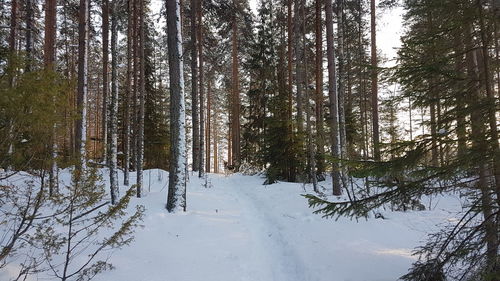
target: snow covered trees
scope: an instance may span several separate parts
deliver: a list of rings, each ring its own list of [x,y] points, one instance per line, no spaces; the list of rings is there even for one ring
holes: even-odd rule
[[[180,7],[179,0],[166,0],[167,16],[168,46],[170,89],[170,127],[171,141],[169,179],[167,204],[166,207],[169,212],[186,211],[186,190],[187,170],[186,147],[185,122],[184,80],[183,70],[181,20],[180,17]]]

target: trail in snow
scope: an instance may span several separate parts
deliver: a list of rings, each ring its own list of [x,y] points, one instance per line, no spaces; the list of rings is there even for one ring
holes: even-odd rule
[[[386,220],[371,219],[356,221],[341,218],[337,221],[314,215],[301,194],[312,192],[310,187],[292,183],[280,183],[267,186],[262,185],[263,179],[257,176],[232,175],[228,177],[213,174],[209,175],[209,188],[205,188],[202,180],[192,174],[187,189],[187,212],[171,214],[166,211],[168,173],[160,170],[146,170],[144,174],[145,198],[132,199],[130,209],[134,210],[136,204],[144,205],[146,210],[143,227],[137,230],[134,243],[113,253],[110,260],[116,269],[96,276],[95,281],[386,281],[395,280],[405,273],[415,259],[411,254],[412,249],[421,243],[427,232],[434,230],[433,225],[451,218],[450,211],[460,208],[460,202],[451,196],[439,198],[440,207],[433,211],[398,213],[385,212]],[[69,181],[70,174],[64,170],[60,175],[63,180]],[[0,280],[10,280],[5,275],[9,272],[0,272]],[[37,280],[51,280],[50,277],[39,276]],[[324,187],[330,187],[332,182],[321,182]],[[108,179],[107,170],[103,170],[103,178]],[[130,182],[135,182],[135,175],[131,174]],[[119,183],[123,183],[123,174],[120,173]],[[121,186],[121,195],[127,187]]]
[[[242,217],[253,236],[259,240],[259,244],[264,250],[260,252],[261,260],[265,261],[261,266],[269,268],[272,273],[272,280],[283,280],[296,281],[312,280],[308,271],[304,266],[302,262],[295,252],[293,243],[289,243],[282,235],[283,227],[273,219],[271,211],[263,202],[259,201],[253,196],[250,189],[255,188],[254,182],[250,181],[250,183],[233,178],[226,179],[229,185],[227,192],[233,195],[239,201],[243,216]]]

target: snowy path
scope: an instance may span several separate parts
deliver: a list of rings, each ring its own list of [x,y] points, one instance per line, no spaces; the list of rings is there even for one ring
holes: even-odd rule
[[[306,193],[300,184],[282,183],[263,187],[261,178],[236,175],[225,177],[221,175],[210,175],[210,188],[204,188],[200,179],[192,175],[188,188],[188,212],[179,214],[170,214],[165,210],[167,173],[160,171],[145,171],[146,190],[150,185],[151,192],[141,199],[134,199],[133,203],[145,205],[147,209],[142,229],[137,231],[135,240],[132,245],[114,253],[111,261],[117,269],[97,276],[95,280],[104,281],[384,281],[395,280],[405,272],[414,260],[410,253],[412,248],[419,244],[436,220],[442,220],[446,214],[437,212],[401,213],[391,213],[388,220],[363,220],[358,222],[345,219],[335,221],[312,214],[301,194]]]

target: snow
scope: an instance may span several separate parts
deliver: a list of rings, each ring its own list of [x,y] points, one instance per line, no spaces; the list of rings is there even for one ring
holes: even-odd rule
[[[423,204],[433,208],[428,211],[392,212],[388,210],[384,211],[385,220],[370,218],[357,221],[341,218],[336,221],[313,214],[302,194],[312,193],[312,186],[293,183],[281,183],[264,186],[262,177],[254,176],[209,174],[206,186],[204,180],[191,174],[187,195],[187,212],[168,213],[165,207],[167,195],[168,173],[160,170],[145,170],[144,175],[144,197],[132,199],[129,209],[133,211],[138,203],[146,207],[145,218],[131,245],[113,253],[110,260],[115,269],[96,276],[95,281],[162,281],[166,280],[185,281],[372,281],[395,280],[406,272],[416,258],[411,255],[412,249],[421,244],[429,231],[438,230],[434,225],[454,219],[454,211],[459,211],[461,207],[460,197],[449,195],[425,199]],[[325,193],[330,192],[331,181],[318,183],[325,189]],[[5,276],[10,273],[0,271],[0,280],[9,280]],[[68,172],[61,172],[61,178],[69,178]],[[121,194],[125,194],[125,186],[121,185]],[[135,173],[130,173],[131,180],[135,180]],[[119,172],[121,184],[124,173]],[[104,170],[106,179],[109,170]],[[11,275],[17,273],[10,268]]]

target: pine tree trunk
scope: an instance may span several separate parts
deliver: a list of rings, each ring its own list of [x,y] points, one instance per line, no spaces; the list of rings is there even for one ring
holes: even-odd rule
[[[333,30],[333,13],[332,0],[325,0],[325,5],[327,40],[327,50],[328,72],[328,81],[329,85],[328,89],[330,114],[329,118],[331,130],[332,148],[331,146],[332,153],[332,157],[336,159],[340,159],[340,145],[339,130],[338,107],[337,85],[336,80],[335,60],[334,45],[333,41],[334,37]],[[332,173],[333,195],[341,195],[340,172],[340,168],[338,163],[334,161],[333,166]]]
[[[344,49],[344,37],[345,29],[344,22],[345,18],[344,9],[344,0],[338,0],[337,5],[338,33],[338,58],[339,63],[338,82],[338,112],[340,144],[340,153],[341,159],[346,160],[348,159],[347,148],[346,134],[345,103],[345,91],[346,73]],[[343,186],[347,186],[347,178],[346,180],[347,171],[344,167],[340,167],[341,169],[341,180]]]
[[[310,100],[311,102],[310,94],[311,90],[308,86],[308,62],[306,54],[304,52],[304,80],[305,98],[306,120],[307,142],[307,167],[309,182],[313,183],[313,188],[315,192],[318,192],[317,185],[315,156],[314,141],[312,131],[311,111],[311,107]],[[304,51],[306,48],[306,42],[305,32],[302,33],[302,47]],[[301,10],[302,18],[305,19],[305,3],[302,3]],[[304,32],[305,30],[305,20],[302,23]]]
[[[18,6],[18,0],[11,0],[11,13],[10,23],[9,46],[9,65],[10,71],[9,76],[9,84],[11,88],[14,84],[15,75],[14,62],[14,56],[16,52],[17,29]],[[11,142],[11,144],[9,144],[8,155],[12,154],[13,147]]]
[[[78,117],[75,124],[75,149],[79,162],[79,166],[82,170],[86,170],[86,156],[87,126],[86,122],[87,118],[87,104],[88,82],[87,78],[88,72],[88,35],[89,27],[89,0],[80,0],[79,13],[79,27],[78,32],[79,36],[78,57],[78,81],[76,105]]]
[[[493,202],[487,180],[488,170],[486,162],[481,162],[477,168],[478,177],[477,187],[481,192],[482,211],[485,221],[485,240],[487,247],[486,251],[487,261],[487,266],[489,270],[494,270],[497,265],[498,251],[498,225],[496,225],[492,217],[493,211]],[[478,81],[480,81],[476,50],[470,48],[472,42],[470,31],[466,31],[466,36],[468,43],[467,50],[471,50],[466,53],[468,67],[468,71],[469,80],[473,82],[471,97],[469,99],[469,106],[474,106],[481,101],[482,97],[479,90],[481,86]],[[473,141],[473,145],[476,151],[485,154],[488,149],[485,126],[484,127],[483,116],[478,110],[471,111],[471,132]]]
[[[490,148],[493,154],[493,171],[495,180],[497,199],[498,204],[500,207],[500,150],[499,146],[497,122],[496,105],[496,99],[493,90],[492,76],[490,74],[490,59],[488,41],[486,32],[488,31],[485,25],[482,4],[482,0],[477,0],[476,3],[479,13],[481,46],[483,59],[484,85],[486,92],[486,96],[489,102],[489,105],[487,109],[488,122],[490,129]],[[500,213],[497,217],[500,225]],[[499,263],[498,267],[500,271],[500,262]]]
[[[345,90],[346,72],[344,50],[344,0],[338,0],[337,5],[338,34],[338,59],[339,63],[338,84],[338,103],[339,125],[340,142],[341,158],[343,159],[347,159],[346,135],[345,120]]]
[[[192,120],[192,171],[199,171],[200,149],[200,125],[199,121],[200,113],[198,106],[199,101],[198,92],[198,54],[197,31],[198,28],[197,23],[197,12],[198,6],[197,2],[201,0],[191,0],[191,71],[192,75],[191,82],[191,90],[192,108],[191,107]]]
[[[131,120],[133,120],[131,127],[131,138],[132,136],[131,145],[131,160],[133,169],[137,172],[137,157],[138,135],[138,100],[140,67],[139,64],[139,38],[140,34],[139,29],[139,16],[140,18],[138,3],[140,1],[134,0],[133,3],[133,16],[132,20],[133,24],[133,52],[132,56],[133,62],[133,88],[131,105],[132,109]]]
[[[33,0],[26,0],[25,4],[26,4],[25,8],[26,14],[25,13],[26,19],[26,37],[25,35],[26,44],[25,48],[26,54],[26,63],[25,70],[26,72],[30,72],[33,61],[33,43],[34,21],[34,13],[33,8],[34,10],[34,5]]]
[[[102,143],[103,147],[102,149],[103,153],[102,158],[107,165],[111,164],[110,163],[108,156],[108,92],[109,84],[108,79],[109,75],[108,72],[109,50],[109,0],[103,0],[102,3],[102,54],[103,56],[102,61],[103,65],[102,82],[102,94],[103,98],[102,109]]]
[[[303,66],[304,62],[304,54],[305,52],[301,43],[302,35],[305,31],[303,29],[303,25],[304,19],[302,15],[299,10],[304,4],[303,1],[305,0],[295,0],[294,7],[294,13],[295,17],[294,26],[294,39],[295,59],[296,71],[295,78],[297,90],[296,96],[297,106],[297,130],[300,135],[303,131],[303,104],[304,82],[305,79]]]
[[[206,138],[206,165],[205,169],[207,173],[211,173],[211,121],[212,123],[211,116],[212,112],[211,111],[211,105],[212,101],[211,92],[212,91],[211,86],[211,76],[208,77],[207,86],[207,117]]]
[[[180,15],[180,5],[179,0],[166,0],[167,20],[168,44],[170,88],[170,126],[171,142],[168,197],[166,207],[169,212],[186,211],[186,171],[187,167],[186,158],[185,117],[184,90],[183,64],[182,57],[182,37]]]
[[[323,94],[323,50],[322,46],[323,42],[322,21],[322,6],[323,0],[316,0],[315,3],[316,17],[315,21],[316,51],[316,62],[315,66],[316,86],[315,98],[316,108],[316,128],[317,134],[316,138],[318,154],[317,171],[317,175],[321,175],[325,172],[324,161],[324,130],[323,117],[324,119],[323,110],[324,99]]]
[[[374,155],[374,159],[378,162],[380,159],[380,147],[379,124],[378,99],[378,62],[377,55],[376,32],[376,9],[375,0],[370,0],[370,4],[371,24],[371,72],[372,112],[373,139]]]
[[[110,177],[111,201],[113,205],[118,201],[119,195],[118,173],[117,160],[118,132],[117,128],[118,122],[117,113],[118,115],[118,78],[117,67],[118,63],[117,44],[117,38],[118,32],[117,28],[118,22],[117,7],[118,9],[117,0],[113,0],[111,12],[111,52],[112,56],[111,75],[111,97],[109,110],[110,126],[110,153],[109,157]]]
[[[48,70],[54,71],[56,58],[55,53],[56,31],[56,19],[57,13],[56,0],[47,0],[45,7],[45,25],[44,48],[44,60],[45,68]],[[51,165],[49,173],[49,194],[51,195],[58,191],[58,177],[57,152],[58,148],[56,134],[57,125],[58,124],[54,123],[52,132],[51,141],[52,145],[51,150]]]
[[[205,103],[203,79],[204,77],[203,73],[204,69],[203,50],[203,36],[202,13],[202,9],[201,2],[204,0],[198,0],[197,19],[198,50],[199,64],[199,100],[200,104],[199,108],[200,124],[199,134],[200,132],[199,145],[200,149],[199,154],[199,177],[202,177],[204,173],[204,160],[205,152],[204,154],[205,144],[205,124],[204,105]]]
[[[127,45],[127,57],[126,90],[126,94],[124,98],[124,131],[123,135],[124,149],[124,185],[129,186],[129,178],[130,156],[130,98],[131,94],[132,74],[132,62],[133,24],[132,20],[133,4],[133,0],[128,0],[128,10]]]
[[[11,52],[10,56],[14,54],[16,50],[17,29],[18,5],[18,0],[11,0],[11,7],[10,24],[9,45],[9,51]]]
[[[239,83],[238,40],[238,27],[237,16],[234,14],[232,24],[232,116],[231,122],[232,126],[232,133],[231,131],[232,139],[232,164],[237,171],[241,162],[240,147],[240,103]],[[233,0],[233,5],[238,8],[238,0]]]
[[[144,142],[144,126],[145,104],[145,51],[144,53],[145,45],[145,26],[144,19],[145,15],[144,4],[144,0],[140,0],[139,7],[140,14],[139,25],[139,84],[139,95],[138,99],[139,105],[139,109],[137,123],[137,137],[136,160],[137,182],[136,180],[137,190],[137,197],[142,197],[143,174]]]

